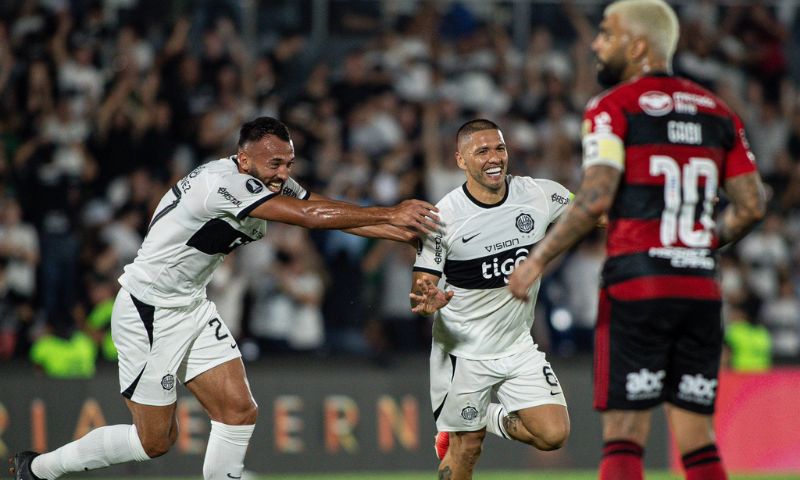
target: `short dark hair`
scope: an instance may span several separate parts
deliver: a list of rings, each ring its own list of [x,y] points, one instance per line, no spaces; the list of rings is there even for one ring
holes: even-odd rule
[[[465,137],[479,131],[490,130],[500,130],[499,126],[490,120],[484,119],[475,119],[467,122],[458,129],[457,136],[457,144],[460,144]]]
[[[259,117],[242,125],[240,132],[238,143],[238,147],[242,148],[248,143],[258,141],[262,139],[267,135],[273,135],[284,141],[288,142],[292,140],[287,126],[277,119],[270,117]]]

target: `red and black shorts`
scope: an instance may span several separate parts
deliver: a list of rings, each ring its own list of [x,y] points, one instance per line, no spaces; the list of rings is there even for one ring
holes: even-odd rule
[[[702,414],[713,414],[717,389],[720,358],[723,340],[723,329],[721,321],[721,302],[714,300],[673,299],[659,299],[628,301],[617,300],[609,296],[607,288],[600,291],[598,318],[595,336],[594,372],[594,409],[599,410],[642,410],[649,409],[665,401],[687,410]]]

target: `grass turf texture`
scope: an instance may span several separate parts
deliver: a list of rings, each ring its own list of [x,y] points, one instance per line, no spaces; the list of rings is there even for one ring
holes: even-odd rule
[[[242,480],[429,480],[435,477],[435,471],[427,472],[388,473],[382,472],[342,474],[291,474],[283,475],[279,474],[265,475],[245,475]],[[516,471],[503,472],[499,471],[476,472],[473,480],[596,480],[597,476],[595,471],[532,471]],[[731,475],[730,480],[800,480],[800,475]],[[645,476],[646,480],[680,480],[684,477],[661,471],[648,471]],[[151,477],[147,480],[196,480],[196,477]]]

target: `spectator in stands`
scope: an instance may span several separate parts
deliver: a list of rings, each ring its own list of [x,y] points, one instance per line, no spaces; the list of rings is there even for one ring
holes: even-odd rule
[[[725,354],[727,362],[723,361],[723,365],[727,365],[736,372],[751,373],[757,373],[764,372],[770,369],[772,362],[772,343],[770,334],[766,327],[758,321],[756,316],[749,315],[742,310],[732,308],[728,313],[730,320],[725,327]]]

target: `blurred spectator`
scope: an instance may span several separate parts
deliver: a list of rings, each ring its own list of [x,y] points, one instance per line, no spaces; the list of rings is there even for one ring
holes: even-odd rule
[[[729,367],[737,372],[754,373],[767,371],[771,366],[771,355],[772,345],[769,332],[766,327],[758,323],[757,318],[749,315],[742,310],[734,309],[729,312],[730,320],[725,329],[725,335],[724,344],[727,350],[728,362]]]
[[[783,227],[783,222],[781,217],[776,211],[768,214],[761,227],[757,230],[752,232],[739,243],[737,250],[743,262],[748,270],[747,275],[749,286],[762,300],[772,300],[777,296],[779,287],[779,277],[789,274],[786,270],[790,259],[790,253]]]
[[[18,318],[16,312],[16,307],[8,286],[7,261],[5,258],[0,258],[0,360],[9,360],[15,353],[18,338],[19,324]]]
[[[97,346],[89,335],[70,326],[49,329],[34,341],[30,353],[30,360],[48,376],[53,378],[70,379],[90,378],[94,376],[96,368]]]
[[[764,303],[759,313],[759,318],[771,335],[774,355],[776,359],[797,362],[800,358],[800,301],[797,297],[792,284],[789,278],[783,277],[780,282],[778,297],[772,301]]]
[[[430,318],[420,316],[411,312],[410,302],[407,296],[397,294],[412,285],[412,272],[407,266],[415,261],[415,250],[411,246],[395,242],[379,241],[363,259],[363,269],[368,275],[372,275],[377,286],[376,307],[373,314],[377,316],[381,326],[383,335],[389,349],[400,352],[422,352],[430,342],[431,334]]]
[[[321,306],[325,288],[325,279],[321,269],[320,260],[316,256],[306,230],[296,227],[281,226],[274,229],[273,234],[277,234],[277,238],[273,241],[276,247],[274,271],[276,278],[257,294],[258,298],[251,315],[250,332],[252,336],[263,341],[262,344],[268,348],[283,350],[316,350],[322,347],[325,337]]]
[[[8,198],[0,202],[0,257],[5,260],[6,280],[6,287],[11,295],[19,302],[28,303],[33,301],[35,296],[35,274],[39,259],[39,240],[37,232],[31,224],[22,221],[22,211],[18,201],[13,198]]]
[[[605,240],[603,236],[598,234],[591,234],[586,240],[582,242],[561,268],[561,276],[565,285],[566,305],[572,316],[571,338],[578,351],[588,351],[592,349],[593,334],[597,313],[597,306],[600,281],[600,274],[605,256]]]

